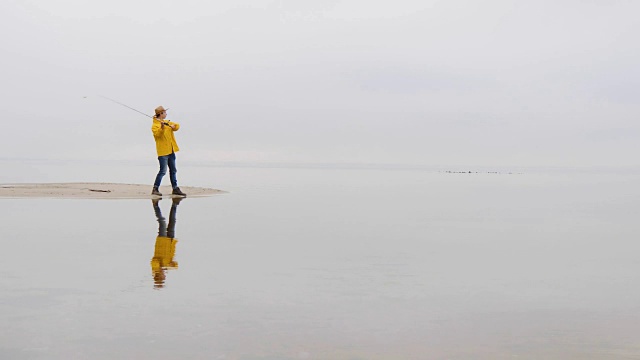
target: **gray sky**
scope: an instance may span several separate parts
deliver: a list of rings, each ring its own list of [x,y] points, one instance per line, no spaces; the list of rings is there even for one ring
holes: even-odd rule
[[[182,124],[178,137],[181,159],[205,161],[385,163],[431,165],[540,166],[640,165],[640,135],[638,89],[640,82],[640,50],[638,45],[640,2],[592,0],[534,1],[393,1],[335,0],[169,1],[3,0],[0,47],[2,62],[3,157],[69,159],[155,159],[149,119],[94,95],[102,94],[151,114],[158,104],[170,108],[169,118]]]

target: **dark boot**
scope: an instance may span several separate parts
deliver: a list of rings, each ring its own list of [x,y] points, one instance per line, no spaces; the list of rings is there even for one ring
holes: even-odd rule
[[[160,193],[158,187],[153,187],[152,193],[150,194],[158,196],[162,196],[162,193]]]
[[[175,187],[173,190],[172,195],[176,195],[186,197],[187,195],[181,191],[179,187]]]

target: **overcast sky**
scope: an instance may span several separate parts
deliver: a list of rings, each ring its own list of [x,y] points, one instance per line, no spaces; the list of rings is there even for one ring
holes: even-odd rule
[[[181,124],[178,139],[181,159],[201,161],[383,163],[429,165],[540,166],[640,165],[639,66],[640,2],[608,0],[465,1],[264,0],[238,1],[168,1],[4,0],[0,3],[1,31],[3,138],[1,158],[97,159],[156,159],[149,118],[98,97],[104,95],[151,114],[156,106],[170,107],[169,118]]]

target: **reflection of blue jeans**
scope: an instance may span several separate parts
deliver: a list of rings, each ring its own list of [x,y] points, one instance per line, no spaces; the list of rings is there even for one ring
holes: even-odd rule
[[[179,204],[174,201],[171,207],[168,226],[167,228],[166,220],[162,215],[161,210],[157,202],[153,202],[154,211],[159,225],[158,230],[158,236],[164,237],[175,238],[175,231],[176,217],[177,205]]]
[[[178,186],[176,175],[177,171],[175,160],[176,160],[175,152],[170,154],[171,155],[161,156],[158,157],[160,167],[154,183],[154,187],[159,187],[164,176],[166,174],[167,166],[169,167],[170,175],[170,180],[173,188],[179,187]]]

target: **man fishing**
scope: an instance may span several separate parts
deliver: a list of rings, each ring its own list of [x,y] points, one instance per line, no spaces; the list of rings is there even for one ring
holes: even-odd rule
[[[187,195],[182,192],[178,186],[177,178],[176,157],[175,152],[180,151],[175,139],[174,132],[179,130],[180,124],[166,120],[167,112],[161,105],[155,109],[155,115],[153,118],[153,124],[151,129],[156,143],[156,148],[160,167],[153,186],[152,195],[162,196],[159,189],[162,179],[166,173],[167,167],[169,167],[170,177],[171,184],[173,188],[172,195],[176,195],[184,197]]]

